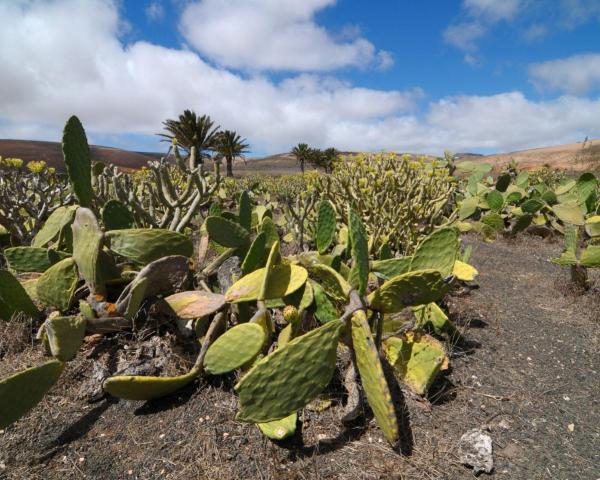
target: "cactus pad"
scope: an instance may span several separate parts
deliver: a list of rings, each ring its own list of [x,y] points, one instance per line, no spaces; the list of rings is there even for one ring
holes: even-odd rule
[[[243,275],[246,275],[264,266],[267,257],[266,250],[266,235],[264,232],[260,232],[253,241],[245,257],[241,267]]]
[[[296,265],[282,264],[273,267],[270,276],[269,287],[265,295],[265,299],[280,298],[291,294],[299,289],[306,282],[308,275],[307,271],[302,267]],[[254,301],[259,298],[260,292],[266,269],[261,268],[243,277],[232,285],[227,291],[225,295],[226,301],[234,303],[241,302]]]
[[[104,382],[103,387],[106,392],[115,397],[128,400],[134,400],[147,401],[163,397],[171,394],[191,383],[199,374],[198,370],[192,369],[191,371],[183,375],[172,377],[132,376],[127,375],[110,377]]]
[[[42,274],[37,281],[36,290],[38,299],[45,305],[54,307],[61,311],[65,311],[69,309],[72,303],[79,279],[77,266],[73,258],[67,258],[52,266]]]
[[[104,281],[99,264],[99,257],[103,247],[103,234],[92,211],[86,208],[79,208],[76,213],[72,227],[73,233],[73,258],[77,265],[80,275],[86,282],[93,294],[105,295],[105,290]]]
[[[398,425],[394,407],[388,385],[386,381],[380,359],[364,311],[359,309],[352,317],[352,339],[356,362],[366,396],[379,426],[387,440],[394,445],[398,439]]]
[[[379,276],[387,279],[406,273],[410,271],[410,265],[412,261],[412,256],[405,256],[384,260],[377,260],[372,262],[371,270]]]
[[[249,232],[250,232],[252,224],[252,207],[250,198],[248,192],[244,190],[241,193],[239,197],[239,213],[238,217],[240,225]]]
[[[440,274],[438,270],[421,270],[404,274],[393,278],[387,281],[368,296],[368,300],[370,308],[381,311],[385,313],[394,313],[399,311],[408,306],[419,305],[433,302],[443,297],[449,288]]]
[[[73,359],[82,344],[85,334],[87,320],[81,316],[69,316],[65,317],[53,317],[45,321],[45,330],[52,355],[59,360],[65,362]]]
[[[63,252],[57,252],[53,250],[48,250],[44,248],[20,246],[5,249],[3,252],[7,263],[10,268],[18,272],[29,272],[42,273],[60,260],[70,255]]]
[[[440,272],[443,277],[449,276],[452,272],[459,248],[459,241],[457,229],[452,228],[442,228],[434,232],[427,237],[418,245],[412,260],[410,270],[413,271],[417,270],[434,269]]]
[[[422,305],[413,309],[416,319],[416,326],[419,328],[427,328],[434,332],[437,335],[442,335],[446,333],[450,336],[455,338],[460,335],[453,323],[449,319],[445,312],[435,303],[431,303],[426,305]]]
[[[404,337],[392,337],[384,341],[385,356],[406,385],[419,395],[425,395],[439,372],[448,368],[448,360],[443,345],[439,341],[428,335],[408,331]]]
[[[223,295],[202,291],[187,291],[171,295],[165,298],[165,300],[173,310],[180,318],[187,319],[192,319],[201,318],[212,314],[221,309],[225,304],[225,298]]]
[[[219,216],[208,216],[205,223],[207,231],[211,239],[220,245],[226,247],[231,248],[243,246],[250,243],[250,234],[243,226],[236,222]]]
[[[57,208],[48,218],[33,240],[32,245],[34,247],[44,247],[51,242],[57,239],[61,231],[73,221],[76,210],[79,206],[66,206]]]
[[[342,302],[346,300],[352,288],[350,284],[336,271],[332,268],[322,264],[314,264],[308,267],[308,269],[311,278],[321,285],[327,294],[334,300]]]
[[[585,221],[581,208],[576,202],[568,202],[555,205],[552,208],[552,210],[557,217],[565,224],[580,225],[584,225]]]
[[[63,131],[62,146],[64,160],[71,185],[81,207],[91,207],[93,197],[91,167],[90,153],[85,131],[79,119],[75,116],[71,116],[66,123]]]
[[[360,217],[351,207],[348,214],[348,219],[352,257],[353,261],[353,269],[356,273],[358,289],[360,295],[364,295],[366,291],[369,271],[369,250],[366,230]]]
[[[0,269],[0,320],[9,321],[14,314],[19,313],[23,313],[33,318],[37,318],[39,314],[38,310],[24,288],[14,276],[8,270]]]
[[[260,360],[240,381],[235,388],[238,392],[240,409],[237,418],[243,421],[258,423],[269,422],[283,418],[302,408],[312,400],[329,384],[335,369],[338,340],[344,325],[340,322],[331,322],[294,339],[282,347]]]
[[[204,360],[204,368],[207,373],[214,375],[220,375],[234,370],[252,361],[260,352],[266,340],[266,332],[261,326],[255,323],[243,323],[235,326],[222,335],[209,347]]]
[[[16,421],[38,404],[46,393],[56,382],[60,376],[64,368],[64,363],[57,360],[53,360],[36,367],[32,367],[0,380],[0,429],[5,428]]]
[[[146,296],[147,287],[149,282],[148,278],[141,278],[138,280],[134,280],[134,283],[130,289],[128,295],[128,300],[127,305],[123,314],[124,318],[130,320],[134,319],[135,316],[139,310]]]
[[[600,267],[600,245],[588,245],[581,253],[580,262],[582,266],[586,267],[595,268]]]
[[[106,237],[108,241],[110,249],[114,252],[139,264],[144,265],[148,264],[154,261],[167,256],[179,255],[190,258],[193,254],[193,245],[191,239],[180,233],[162,229],[125,229],[123,230],[114,230],[106,232]]]
[[[328,298],[323,288],[316,282],[311,281],[311,287],[313,290],[315,306],[315,310],[314,315],[321,324],[325,324],[338,319],[339,317],[336,307]]]
[[[258,423],[257,425],[263,434],[269,438],[275,440],[282,440],[291,436],[295,433],[298,417],[296,411],[290,415],[284,418],[265,423]]]
[[[329,247],[335,235],[336,225],[336,213],[330,201],[324,200],[319,203],[315,240],[317,248],[320,254],[323,254]]]
[[[102,221],[106,230],[113,230],[130,229],[135,226],[135,222],[133,216],[127,207],[122,203],[117,200],[112,199],[105,203],[102,210]]]
[[[276,227],[271,218],[265,216],[261,224],[261,232],[264,232],[266,236],[266,248],[270,249],[275,242],[279,240],[279,235]]]
[[[472,266],[460,260],[456,260],[453,268],[452,275],[456,277],[458,280],[465,281],[473,281],[478,274],[478,271]]]

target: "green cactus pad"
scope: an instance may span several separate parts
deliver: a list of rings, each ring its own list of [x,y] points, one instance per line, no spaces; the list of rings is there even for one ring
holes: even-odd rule
[[[328,200],[324,200],[319,203],[315,240],[317,248],[320,254],[323,254],[331,244],[335,235],[336,225],[336,214],[333,205]]]
[[[450,275],[459,251],[459,238],[457,230],[453,228],[442,228],[432,233],[428,236],[418,245],[412,260],[410,270],[412,271],[430,269],[434,269],[440,272],[443,277]]]
[[[456,260],[453,268],[452,275],[456,277],[458,280],[465,281],[473,281],[478,274],[478,271],[472,266],[460,260]]]
[[[581,175],[578,179],[573,189],[573,191],[577,198],[577,201],[580,205],[585,203],[591,194],[595,193],[598,183],[596,178],[592,172],[586,172]]]
[[[130,229],[135,226],[135,221],[129,209],[122,203],[114,199],[106,202],[103,207],[102,212],[102,221],[106,230],[113,230]]]
[[[220,375],[235,370],[252,361],[260,352],[266,340],[266,332],[261,326],[255,323],[244,323],[235,326],[222,335],[209,347],[204,360],[204,368],[207,373],[214,375]]]
[[[67,206],[58,208],[49,216],[44,225],[33,239],[32,246],[35,247],[45,247],[51,242],[56,240],[60,234],[61,230],[72,223],[78,206]]]
[[[442,335],[446,332],[449,336],[454,337],[459,334],[455,326],[449,319],[445,312],[435,303],[431,303],[426,305],[422,305],[413,309],[416,319],[416,326],[419,328],[426,328],[438,335]]]
[[[72,303],[79,280],[79,276],[76,264],[74,258],[67,258],[52,266],[39,277],[36,288],[37,296],[42,304],[53,307],[61,311],[65,311],[69,309]]]
[[[312,305],[314,298],[314,294],[313,289],[309,282],[306,282],[303,286],[291,294],[283,298],[283,303],[286,305],[292,305],[298,308],[299,312],[307,309]]]
[[[335,369],[338,339],[344,326],[341,322],[331,322],[296,338],[259,361],[240,381],[235,388],[239,394],[239,412],[237,416],[239,420],[256,423],[269,422],[283,418],[302,408],[317,396],[330,382]]]
[[[412,255],[384,260],[377,260],[372,262],[371,271],[384,279],[388,279],[410,271],[410,265],[412,261]]]
[[[271,218],[265,217],[261,224],[261,232],[264,232],[266,236],[266,248],[270,249],[275,242],[279,240],[279,235],[276,227]]]
[[[99,265],[99,257],[103,247],[104,236],[92,211],[86,208],[79,208],[76,213],[72,227],[73,233],[73,258],[77,265],[80,276],[85,280],[90,289],[93,294],[105,295],[105,287],[101,269]]]
[[[87,321],[83,316],[68,316],[66,317],[53,317],[45,321],[45,330],[52,355],[60,361],[65,362],[74,358],[84,339]]]
[[[398,425],[393,402],[376,347],[364,311],[359,309],[352,317],[352,339],[356,362],[365,393],[378,424],[387,440],[394,445],[398,439]]]
[[[247,245],[250,243],[250,236],[249,231],[239,224],[234,221],[218,216],[208,216],[205,222],[207,231],[211,239],[220,245],[225,247],[232,248]]]
[[[321,324],[325,324],[338,319],[339,315],[335,306],[329,299],[326,294],[325,291],[318,283],[311,280],[311,286],[314,296],[315,310],[314,315]]]
[[[25,291],[31,300],[35,303],[41,303],[39,298],[37,294],[37,286],[38,278],[32,278],[32,279],[21,281],[20,282]]]
[[[349,294],[352,288],[350,284],[336,271],[332,268],[322,264],[312,264],[308,269],[310,277],[322,286],[326,293],[334,300],[342,302],[347,300]]]
[[[269,291],[273,291],[273,282],[271,279],[271,274],[276,265],[281,262],[280,247],[279,240],[272,245],[266,264],[264,268],[264,274],[261,285],[258,300],[262,301],[266,299]]]
[[[110,250],[140,265],[145,265],[159,259],[167,256],[178,255],[189,257],[193,256],[193,245],[191,239],[180,233],[162,229],[125,229],[123,230],[115,230],[106,232],[106,237],[108,241]]]
[[[464,220],[476,213],[479,203],[478,197],[469,197],[464,199],[461,204],[459,211],[459,220]]]
[[[295,434],[298,417],[296,411],[294,413],[282,419],[264,423],[258,423],[257,425],[264,435],[273,440],[282,440]]]
[[[193,369],[188,373],[183,375],[172,377],[132,376],[127,375],[110,377],[103,383],[103,389],[112,396],[123,399],[145,401],[156,399],[169,395],[179,390],[192,382],[199,374],[199,370]]]
[[[85,131],[79,119],[75,116],[71,116],[66,123],[63,131],[62,146],[63,155],[70,183],[81,207],[91,207],[93,197],[91,167],[90,153]]]
[[[552,210],[557,217],[565,224],[580,225],[584,225],[585,221],[581,208],[577,203],[573,202],[568,202],[555,205],[552,208]]]
[[[522,203],[521,206],[522,212],[530,214],[533,214],[537,212],[545,206],[545,202],[538,198],[531,198]]]
[[[581,253],[580,264],[585,267],[595,268],[600,267],[600,245],[588,245]]]
[[[368,300],[370,308],[386,313],[393,313],[398,312],[408,306],[413,306],[430,303],[438,300],[443,297],[449,288],[440,274],[437,270],[421,270],[400,275],[389,280],[368,296]]]
[[[239,221],[239,224],[249,232],[251,231],[252,223],[252,208],[251,201],[249,195],[247,191],[242,191],[239,197],[239,213],[238,217]]]
[[[186,291],[167,296],[165,300],[173,310],[178,317],[185,319],[192,319],[201,318],[213,314],[222,308],[226,302],[225,297],[222,295],[204,291]]]
[[[494,212],[489,212],[481,217],[481,222],[486,225],[492,228],[496,232],[500,233],[504,231],[505,226],[503,217],[499,214]]]
[[[129,299],[128,300],[127,305],[123,313],[123,317],[129,320],[133,319],[139,310],[142,304],[146,297],[146,293],[149,280],[146,278],[141,278],[135,282],[132,286],[128,294]]]
[[[348,214],[348,221],[353,265],[353,269],[356,273],[358,289],[360,295],[364,295],[366,291],[369,271],[369,248],[366,230],[360,217],[351,207]]]
[[[487,194],[485,198],[487,203],[491,210],[495,212],[499,212],[502,208],[504,204],[504,198],[502,194],[498,191],[492,190]]]
[[[260,232],[253,241],[245,257],[241,267],[243,275],[246,275],[264,266],[267,258],[266,241],[266,235],[264,232]]]
[[[36,367],[32,367],[0,380],[0,428],[3,429],[15,422],[38,404],[47,392],[56,382],[60,376],[64,368],[64,363],[57,360],[53,360]]]
[[[600,236],[600,215],[595,215],[590,217],[585,220],[585,230],[587,234],[591,237],[596,237]]]
[[[506,173],[499,176],[498,176],[495,187],[498,192],[506,192],[510,184],[512,178],[510,174]]]
[[[268,290],[265,294],[265,299],[270,299],[281,298],[291,294],[300,288],[306,282],[308,275],[307,271],[302,267],[295,265],[284,264],[276,265],[271,271]],[[259,299],[262,283],[267,269],[261,268],[243,277],[231,286],[227,291],[225,295],[226,301],[233,303],[253,301]]]
[[[43,273],[54,264],[70,255],[69,254],[43,248],[21,246],[23,247],[14,247],[5,249],[3,252],[7,263],[10,268],[18,272],[28,272]]]
[[[517,215],[515,221],[511,229],[511,234],[514,235],[524,230],[531,225],[533,218],[533,214],[527,214],[523,215]]]
[[[0,320],[9,321],[14,314],[21,313],[36,319],[40,315],[38,310],[24,288],[14,276],[11,272],[0,268]]]
[[[402,338],[398,337],[392,337],[384,341],[384,350],[386,357],[405,384],[418,395],[425,395],[439,372],[448,368],[448,359],[441,343],[428,335],[409,332]]]

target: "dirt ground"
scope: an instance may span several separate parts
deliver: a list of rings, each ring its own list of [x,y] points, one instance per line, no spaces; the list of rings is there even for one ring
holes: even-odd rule
[[[491,477],[501,479],[600,479],[600,323],[598,319],[598,289],[580,297],[569,291],[565,271],[547,261],[560,251],[560,244],[537,238],[523,237],[512,241],[500,240],[490,245],[469,237],[464,242],[474,246],[472,262],[480,271],[478,288],[449,299],[449,307],[468,342],[453,347],[450,373],[435,385],[427,402],[404,391],[396,391],[403,427],[403,440],[397,452],[387,445],[370,416],[345,430],[340,427],[340,404],[320,413],[304,410],[300,432],[294,438],[277,444],[264,438],[255,426],[235,422],[236,398],[232,390],[235,378],[199,382],[170,398],[155,402],[100,401],[91,404],[79,397],[81,385],[90,372],[90,360],[84,357],[70,363],[60,382],[30,414],[0,433],[0,479],[11,479],[397,479],[472,479],[472,471],[459,463],[457,444],[462,434],[475,427],[488,427],[493,441],[495,468]],[[0,362],[0,376],[40,360],[31,348],[19,353],[8,353]]]

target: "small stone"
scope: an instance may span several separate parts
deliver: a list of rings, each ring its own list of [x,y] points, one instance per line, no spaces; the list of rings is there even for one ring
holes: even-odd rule
[[[493,469],[492,442],[490,435],[480,428],[475,428],[463,434],[459,442],[459,452],[460,462],[473,468],[475,474],[482,472],[490,473]]]
[[[80,463],[82,463],[86,460],[82,457],[81,457],[78,459]]]
[[[159,437],[159,439],[163,439],[165,436],[165,434],[160,434]]]
[[[573,432],[575,427],[576,426],[572,423],[567,426],[567,427],[570,432]]]
[[[6,466],[4,462],[0,462],[0,470],[2,470],[6,469]]]
[[[510,428],[510,424],[506,419],[502,419],[498,424],[498,428],[499,427],[505,430],[509,430]]]
[[[570,397],[566,396],[563,396],[563,399],[566,401],[570,401]]]

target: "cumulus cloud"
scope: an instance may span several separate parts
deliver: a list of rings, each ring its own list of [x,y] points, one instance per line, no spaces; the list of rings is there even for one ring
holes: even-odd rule
[[[188,4],[183,12],[180,31],[194,49],[223,66],[252,70],[325,71],[349,66],[364,68],[374,66],[379,68],[392,66],[392,58],[388,52],[378,52],[370,41],[356,34],[346,41],[336,40],[331,32],[316,23],[314,16],[318,11],[336,4],[335,0],[202,0]],[[347,36],[352,29],[346,29],[343,33]]]
[[[176,117],[186,107],[212,116],[219,124],[235,130],[249,139],[254,151],[269,152],[285,151],[300,141],[323,147],[334,146],[342,150],[387,150],[441,153],[444,148],[463,151],[484,148],[506,150],[579,139],[600,134],[597,118],[600,100],[564,96],[552,101],[531,101],[519,92],[477,97],[470,96],[446,98],[422,105],[426,100],[425,93],[418,88],[403,91],[360,88],[331,76],[303,73],[276,82],[264,75],[255,73],[242,74],[212,65],[192,50],[169,48],[141,41],[126,45],[121,39],[123,24],[116,0],[17,0],[0,3],[0,20],[8,19],[0,30],[0,44],[12,47],[0,49],[0,63],[3,67],[0,89],[0,138],[59,139],[63,123],[73,112],[81,117],[91,139],[148,138],[160,130],[163,119]]]
[[[513,18],[519,11],[523,5],[523,0],[464,0],[463,7],[472,15],[476,17],[483,17],[492,22],[496,22],[502,20],[508,20]]]
[[[476,50],[476,41],[480,39],[486,32],[486,28],[478,21],[474,21],[450,25],[444,32],[444,38],[446,42],[459,48],[466,51],[472,51]]]
[[[159,0],[154,0],[149,3],[146,8],[145,11],[147,18],[151,21],[159,21],[163,19],[165,15],[165,10],[162,4]]]
[[[558,90],[574,94],[583,94],[591,90],[600,89],[600,53],[590,53],[575,55],[570,57],[534,64],[530,66],[529,73],[533,83],[540,89]]]

